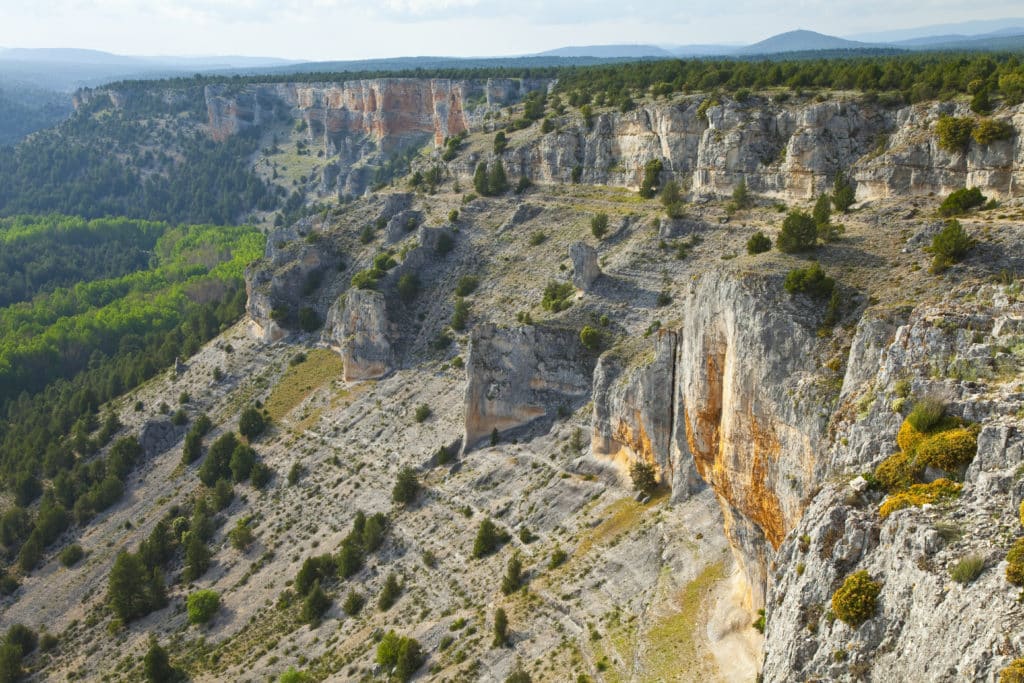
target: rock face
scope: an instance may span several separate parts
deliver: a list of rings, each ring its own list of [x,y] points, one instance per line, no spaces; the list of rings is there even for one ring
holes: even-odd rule
[[[324,336],[325,340],[340,351],[343,358],[343,378],[347,381],[374,379],[382,377],[390,371],[392,359],[391,345],[388,340],[388,325],[385,298],[381,292],[352,288],[330,309],[325,325]]]
[[[586,291],[601,274],[600,268],[598,264],[596,249],[583,242],[576,242],[570,246],[569,255],[573,265],[572,280],[576,287]]]
[[[610,360],[603,362],[595,376],[593,451],[622,464],[641,459],[655,465],[663,478],[673,486],[673,498],[685,498],[706,482],[715,492],[721,504],[728,535],[749,587],[748,604],[755,609],[763,604],[771,556],[799,521],[825,463],[815,456],[825,431],[827,414],[820,413],[821,397],[815,396],[814,372],[806,370],[815,346],[816,313],[779,296],[779,282],[725,273],[707,273],[692,285],[682,309],[685,316],[678,330],[659,333],[651,362],[618,378]]]
[[[675,379],[678,333],[665,330],[659,332],[655,342],[653,360],[639,367],[624,368],[621,360],[611,353],[603,354],[594,373],[594,406],[591,454],[612,460],[625,475],[633,463],[641,461],[653,466],[660,479],[671,486],[674,500],[681,500],[704,488],[704,483],[697,473],[693,460],[677,457],[672,446],[676,414],[674,399],[677,392]]]
[[[258,338],[270,342],[277,341],[287,336],[288,331],[281,323],[292,321],[300,305],[302,293],[311,279],[319,276],[325,266],[323,253],[314,246],[298,239],[298,225],[273,232],[268,236],[265,259],[247,268],[245,274],[247,297],[246,309],[251,321],[253,334]],[[282,312],[275,316],[275,311]]]
[[[869,680],[996,680],[999,671],[1024,649],[1024,639],[1015,627],[1024,616],[1015,588],[1005,581],[1005,551],[1019,532],[1018,508],[1024,488],[1017,473],[1024,459],[1024,440],[1018,416],[1021,395],[1012,378],[1020,376],[1020,361],[998,352],[1020,332],[1013,331],[1024,317],[1024,304],[1007,297],[1003,288],[988,286],[981,291],[952,293],[948,304],[882,312],[865,318],[859,326],[851,351],[840,407],[833,420],[828,472],[833,482],[815,497],[799,524],[781,546],[769,584],[764,681],[803,679],[841,680],[857,670]],[[903,509],[882,520],[878,513],[882,492],[857,493],[842,481],[871,468],[896,450],[895,437],[906,410],[896,383],[908,386],[911,396],[935,395],[948,401],[946,412],[980,424],[977,454],[966,471],[961,498],[948,505]],[[848,574],[864,569],[882,585],[876,614],[857,628],[826,618],[832,596]],[[968,554],[982,557],[985,567],[976,579],[964,586],[951,582],[950,570]],[[962,374],[972,366],[980,381],[948,378],[949,367]],[[1008,382],[998,378],[1016,363]],[[990,304],[967,303],[975,297]]]
[[[675,104],[639,106],[631,112],[595,115],[591,128],[572,118],[561,130],[544,135],[501,155],[508,173],[543,183],[570,183],[574,168],[580,167],[582,182],[638,188],[646,162],[653,159],[663,160],[663,180],[674,178],[696,195],[728,195],[743,178],[752,192],[785,199],[807,199],[829,189],[836,172],[843,171],[855,179],[858,200],[912,194],[945,193],[967,186],[978,186],[987,194],[1002,197],[1020,194],[1024,173],[1024,149],[1018,137],[984,146],[972,141],[966,155],[939,149],[934,127],[941,114],[972,115],[965,106],[949,104],[919,105],[893,109],[866,102],[838,101],[792,104],[756,99],[743,103],[727,101],[697,113],[704,96],[695,96]],[[475,169],[477,158],[453,161],[452,169],[468,183]],[[1019,105],[1000,117],[1024,130],[1024,108]]]
[[[531,90],[548,88],[550,81],[541,79],[492,79],[477,81],[456,81],[444,79],[385,78],[336,82],[304,83],[253,84],[240,87],[226,84],[209,85],[204,89],[209,133],[215,140],[223,140],[244,130],[276,122],[289,122],[297,118],[303,120],[309,144],[324,151],[332,182],[323,181],[326,192],[335,189],[345,196],[361,195],[371,177],[364,163],[382,160],[393,152],[432,141],[438,147],[448,137],[460,134],[482,124],[484,114],[499,107],[519,101]]]
[[[582,402],[590,395],[591,381],[595,357],[580,345],[576,331],[527,325],[510,328],[500,328],[491,322],[475,327],[471,335],[467,363],[467,384],[465,398],[465,448],[472,448],[496,429],[503,432],[555,414],[559,408]]]

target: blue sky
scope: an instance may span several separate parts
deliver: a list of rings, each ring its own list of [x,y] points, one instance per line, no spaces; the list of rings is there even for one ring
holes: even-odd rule
[[[849,3],[832,0],[732,0],[728,2],[680,0],[281,0],[0,0],[0,47],[75,47],[99,49],[122,54],[173,55],[239,54],[322,60],[421,55],[474,56],[524,54],[567,45],[623,43],[683,44],[694,43],[750,43],[784,31],[800,28],[842,35],[960,21],[1024,15],[1019,1],[991,0],[858,0]]]

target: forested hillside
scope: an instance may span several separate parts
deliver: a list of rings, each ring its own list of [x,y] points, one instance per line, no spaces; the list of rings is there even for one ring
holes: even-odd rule
[[[262,254],[264,237],[252,227],[180,226],[124,219],[85,220],[71,217],[20,218],[0,221],[0,241],[3,245],[0,280],[8,284],[0,314],[0,406],[7,418],[0,424],[0,475],[18,504],[4,515],[0,540],[9,559],[17,558],[22,570],[30,570],[42,552],[73,520],[81,523],[120,497],[120,486],[109,478],[124,479],[137,453],[112,469],[86,460],[117,431],[117,420],[98,416],[100,405],[157,374],[179,357],[186,357],[242,315],[245,299],[243,268]],[[36,515],[23,508],[41,495],[43,478],[55,482]]]

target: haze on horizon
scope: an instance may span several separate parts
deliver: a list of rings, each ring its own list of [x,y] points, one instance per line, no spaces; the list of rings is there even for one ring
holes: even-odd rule
[[[0,47],[49,47],[86,48],[127,55],[251,55],[306,60],[342,60],[425,55],[440,56],[500,56],[532,53],[569,45],[622,44],[749,44],[778,33],[800,28],[841,36],[926,25],[1019,16],[1019,1],[983,0],[967,5],[957,0],[867,0],[839,5],[830,0],[769,1],[743,0],[718,4],[656,0],[616,2],[605,0],[382,0],[375,2],[344,0],[40,0],[30,3],[2,0],[4,5],[0,33]]]

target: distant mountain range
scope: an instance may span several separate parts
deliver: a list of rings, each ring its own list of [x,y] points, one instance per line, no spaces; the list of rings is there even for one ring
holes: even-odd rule
[[[980,51],[987,50],[1024,50],[1024,17],[938,25],[840,37],[804,30],[786,32],[750,45],[719,44],[671,45],[630,44],[567,46],[530,55],[497,58],[403,57],[388,59],[304,62],[267,57],[226,56],[183,57],[179,56],[125,56],[93,50],[56,48],[38,49],[0,49],[0,88],[30,87],[62,92],[115,80],[163,78],[201,73],[234,74],[382,71],[510,66],[522,68],[548,66],[585,65],[613,61],[647,59],[724,57],[741,59],[787,55],[839,55],[891,53],[902,51],[950,50]]]

